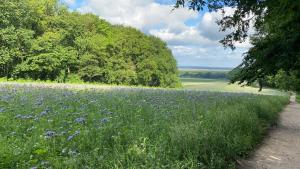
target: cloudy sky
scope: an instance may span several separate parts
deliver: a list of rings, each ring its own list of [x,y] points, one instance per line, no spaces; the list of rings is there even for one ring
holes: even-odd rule
[[[175,0],[62,0],[73,10],[79,11],[83,13],[94,13],[114,24],[122,24],[131,26],[139,29],[145,33],[157,36],[166,42],[177,60],[179,66],[195,66],[218,67],[233,67],[241,63],[243,53],[246,52],[249,47],[249,43],[237,44],[237,49],[233,51],[229,49],[225,49],[218,42],[225,34],[224,32],[220,32],[216,23],[216,19],[220,17],[220,13],[212,12],[214,13],[205,12],[199,13],[186,9],[177,9],[172,11]],[[232,13],[234,9],[226,9],[228,13]]]

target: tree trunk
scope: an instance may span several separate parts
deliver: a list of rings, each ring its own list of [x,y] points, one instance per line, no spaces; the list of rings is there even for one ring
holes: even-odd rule
[[[258,79],[259,88],[259,92],[261,92],[263,88],[263,84],[262,79]]]

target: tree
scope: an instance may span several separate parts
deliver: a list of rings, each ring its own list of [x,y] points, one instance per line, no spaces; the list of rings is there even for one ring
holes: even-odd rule
[[[229,16],[224,13],[222,19],[217,22],[219,24],[222,31],[229,30],[234,30],[221,41],[220,42],[226,47],[231,47],[233,50],[235,41],[244,41],[249,36],[248,32],[250,24],[252,21],[257,33],[251,37],[253,46],[245,55],[243,62],[238,67],[239,71],[235,73],[231,80],[233,82],[245,83],[250,84],[262,78],[269,76],[274,76],[281,70],[288,72],[300,70],[300,2],[297,0],[207,0],[177,0],[175,7],[187,5],[192,9],[200,11],[207,7],[211,11],[221,10],[224,12],[224,7],[231,7],[236,9],[233,15]]]
[[[282,90],[289,91],[300,91],[300,79],[297,78],[297,72],[286,72],[282,70],[280,70],[275,76],[269,77],[267,79],[267,84],[280,89]]]
[[[18,77],[27,78],[29,77],[36,80],[38,79],[43,80],[55,80],[60,74],[63,69],[65,72],[66,77],[70,67],[74,66],[76,58],[76,50],[70,47],[65,47],[60,44],[62,40],[61,34],[58,32],[45,32],[44,34],[35,40],[33,42],[30,52],[24,61],[18,65],[16,67],[14,74]]]
[[[70,78],[90,82],[106,83],[111,84],[142,85],[170,87],[175,87],[179,84],[176,62],[172,54],[165,44],[159,39],[145,34],[135,29],[118,25],[112,25],[104,20],[93,14],[82,14],[75,12],[71,12],[57,0],[2,0],[0,4],[0,77],[15,78],[13,79],[26,78],[37,80],[49,80],[61,82],[67,82]]]
[[[32,23],[31,16],[31,11],[27,4],[23,1],[19,0],[4,0],[0,2],[0,12],[1,10],[0,17],[0,76],[4,76],[7,78],[11,77],[15,66],[21,62],[22,62],[31,45],[31,41],[33,37],[34,32],[30,28]]]

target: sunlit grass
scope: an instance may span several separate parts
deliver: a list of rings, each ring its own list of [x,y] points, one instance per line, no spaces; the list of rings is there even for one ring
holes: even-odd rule
[[[181,78],[183,88],[187,89],[191,89],[205,91],[210,91],[229,92],[241,92],[250,93],[261,94],[278,95],[287,94],[273,89],[264,88],[262,92],[258,92],[259,89],[254,87],[247,86],[243,86],[236,84],[229,84],[229,81],[225,80],[215,79],[210,79],[192,78]]]

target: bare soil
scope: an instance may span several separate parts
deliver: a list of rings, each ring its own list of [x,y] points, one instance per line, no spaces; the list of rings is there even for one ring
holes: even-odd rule
[[[291,96],[291,102],[285,109],[281,114],[280,119],[278,126],[271,130],[269,134],[262,144],[253,154],[250,158],[245,160],[239,161],[239,169],[300,169],[300,104],[295,102],[295,96]]]

